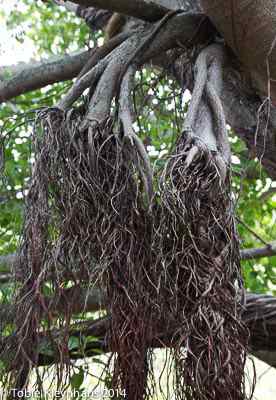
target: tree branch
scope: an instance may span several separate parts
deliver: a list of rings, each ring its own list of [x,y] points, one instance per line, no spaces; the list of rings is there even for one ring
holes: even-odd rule
[[[272,296],[259,294],[247,293],[246,296],[246,307],[243,318],[250,331],[250,338],[251,351],[253,355],[270,365],[276,368],[276,298]]]
[[[266,201],[272,196],[276,193],[276,188],[274,187],[270,187],[267,191],[261,194],[260,198],[259,198],[261,202]]]
[[[53,2],[59,6],[62,6],[67,10],[76,14],[77,14],[78,8],[79,6],[73,2],[71,1],[57,0],[53,0]]]
[[[73,79],[80,71],[91,55],[92,51],[84,51],[77,54],[67,55],[59,57],[55,57],[47,61],[43,61],[35,63],[31,62],[27,64],[19,64],[18,67],[14,66],[8,67],[2,67],[0,72],[2,80],[6,76],[9,76],[4,80],[0,81],[0,103],[8,100],[21,94],[44,87],[44,86],[58,82]]]
[[[276,179],[276,143],[275,139],[276,133],[276,109],[272,108],[267,112],[262,108],[260,99],[252,92],[248,92],[243,83],[240,75],[230,61],[225,71],[224,84],[222,95],[223,106],[229,125],[233,128],[240,138],[244,140],[250,150],[252,157],[258,156],[263,166],[272,178]],[[28,91],[40,88],[50,83],[72,78],[77,75],[89,58],[89,52],[84,52],[79,55],[62,57],[58,62],[54,60],[34,66],[28,66],[24,69],[20,66],[21,72],[0,83],[0,102],[11,98]],[[160,40],[155,40],[144,55],[143,63],[149,61],[151,57],[159,55],[164,51],[174,46],[181,40],[182,46],[192,45],[205,42],[214,31],[208,23],[199,31],[199,25],[203,20],[199,15],[183,14],[175,17],[163,28],[159,35],[158,39],[162,39],[160,47]],[[172,73],[179,77],[181,83],[183,79],[183,60],[179,58]],[[165,53],[162,58],[167,58]],[[264,146],[264,134],[266,139]],[[269,124],[266,123],[269,117]]]
[[[241,252],[241,259],[243,260],[258,259],[264,257],[270,257],[276,255],[276,242],[272,242],[267,245],[267,246],[256,248],[246,249],[242,249]],[[0,256],[0,269],[4,274],[9,273],[14,270],[14,265],[16,265],[17,259],[17,258],[16,254],[9,254],[11,255]]]
[[[44,298],[44,306],[51,315],[64,315],[69,311],[73,314],[79,314],[87,312],[92,312],[99,311],[102,307],[102,296],[100,292],[97,288],[87,288],[76,285],[70,288],[66,289],[61,289],[58,297],[54,298],[49,296]],[[13,323],[16,311],[16,304],[1,304],[0,313],[0,326],[2,327],[7,324]]]
[[[256,259],[264,257],[268,257],[275,256],[276,254],[276,242],[272,242],[266,246],[258,248],[245,249],[241,250],[241,259],[244,260]]]
[[[151,1],[139,0],[77,0],[73,0],[73,3],[75,3],[85,7],[91,7],[108,10],[109,11],[115,12],[140,19],[149,22],[155,22],[159,20],[166,14],[171,10],[159,5]]]
[[[63,6],[67,10],[76,14],[77,17],[79,17],[85,21],[89,28],[94,30],[101,29],[106,25],[108,21],[112,14],[112,12],[105,10],[100,10],[96,8],[92,7],[88,7],[81,6],[76,4],[71,1],[57,0],[53,0],[55,4],[59,6]]]
[[[29,91],[41,88],[49,84],[74,78],[80,71],[86,63],[92,54],[92,50],[73,55],[69,55],[44,61],[34,64],[33,62],[25,65],[25,69],[21,64],[18,73],[13,65],[11,72],[13,75],[0,83],[0,103],[7,100]],[[141,62],[147,62],[153,57],[177,45],[177,41],[191,45],[201,43],[205,43],[207,38],[214,32],[212,25],[206,19],[202,14],[182,14],[174,17],[167,22],[158,36],[158,39],[153,41],[141,59]],[[5,71],[8,72],[8,67],[4,70],[2,67],[2,77]]]
[[[272,296],[246,293],[246,304],[243,319],[247,325],[251,333],[250,346],[250,352],[259,357],[272,366],[276,366],[276,299]],[[99,350],[103,353],[117,350],[108,348],[105,339],[110,320],[108,316],[97,320],[88,320],[71,326],[69,333],[70,337],[84,338],[90,336],[98,338],[91,343],[88,343],[84,351],[77,348],[71,352],[71,359],[77,359],[87,357],[99,356]],[[153,338],[149,344],[150,347],[159,348],[171,346],[172,336],[175,340],[174,332],[160,332],[159,336]],[[53,348],[53,356],[40,354],[39,361],[39,365],[48,365],[59,362],[57,355]],[[41,344],[41,348],[45,347],[52,348],[52,342],[48,339],[47,334],[41,334],[40,338]],[[50,337],[58,338],[63,332],[59,330],[53,330]],[[10,337],[10,340],[13,341],[14,337]],[[6,343],[9,339],[5,339]]]

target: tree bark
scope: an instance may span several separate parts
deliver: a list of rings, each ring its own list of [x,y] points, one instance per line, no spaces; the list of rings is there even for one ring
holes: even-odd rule
[[[274,108],[267,110],[261,107],[261,102],[252,91],[248,93],[248,88],[244,85],[239,72],[233,66],[230,58],[228,67],[225,71],[224,87],[222,94],[223,103],[227,118],[229,124],[246,143],[253,158],[257,156],[261,159],[262,164],[272,178],[276,179],[276,142],[275,138],[276,132],[276,111]],[[73,60],[68,56],[61,58],[59,62],[50,59],[49,63],[39,65],[32,68],[32,66],[24,68],[20,67],[21,72],[4,81],[0,82],[0,100],[7,100],[20,94],[30,90],[40,88],[50,83],[72,78],[77,75],[89,57],[89,53],[84,52],[79,56],[73,56]],[[163,39],[168,37],[168,48],[178,40],[184,45],[188,38],[191,38],[198,26],[198,20],[195,18],[192,23],[192,16],[188,17],[179,15],[171,20],[162,31]],[[180,80],[182,77],[182,65],[179,60],[174,70],[175,72],[178,68]],[[203,31],[201,37],[196,36],[197,42],[204,39],[204,35],[208,34],[208,30]],[[166,49],[155,46],[155,54]],[[165,53],[162,58],[164,62],[168,56]],[[265,120],[263,126],[258,121],[261,119]],[[266,135],[266,144],[264,145],[263,135]],[[266,122],[269,116],[269,122],[265,128]],[[170,32],[174,34],[170,40]]]
[[[276,75],[276,31],[275,27],[276,13],[275,1],[261,0],[257,1],[237,0],[233,1],[217,0],[201,0],[202,5],[205,12],[209,16],[228,44],[236,54],[240,60],[250,76],[254,85],[262,95],[271,97],[273,103],[276,103],[276,85],[275,81]]]
[[[125,0],[73,0],[73,2],[81,6],[98,8],[120,13],[129,16],[141,19],[150,22],[155,22],[162,18],[170,9],[170,7],[166,8],[158,4],[158,1],[132,0],[133,1]]]
[[[22,63],[17,66],[10,66],[2,67],[0,71],[0,103],[8,100],[27,92],[41,88],[47,85],[62,81],[73,79],[80,71],[91,55],[91,51],[84,51],[77,54],[67,55],[58,57],[54,57],[46,61],[42,60],[41,62],[25,64]]]

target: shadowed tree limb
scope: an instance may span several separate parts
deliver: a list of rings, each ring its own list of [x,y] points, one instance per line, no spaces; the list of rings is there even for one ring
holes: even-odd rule
[[[250,352],[257,357],[266,362],[271,366],[276,367],[276,298],[272,296],[246,293],[246,305],[243,315],[243,319],[250,331],[251,336],[250,343]],[[97,320],[88,320],[71,326],[70,331],[70,337],[84,338],[89,336],[98,337],[92,343],[88,343],[83,352],[77,348],[73,349],[70,355],[71,359],[77,359],[87,357],[99,356],[99,349],[104,353],[111,351],[106,347],[105,337],[109,324],[109,318],[105,317]],[[173,331],[169,333],[163,333],[152,339],[151,346],[160,348],[170,346]],[[60,361],[54,357],[40,353],[39,360],[39,365],[48,365]],[[41,348],[49,346],[51,348],[51,344],[44,333],[40,335],[40,344]],[[56,338],[63,333],[58,330],[54,330],[51,335]],[[12,337],[10,337],[11,342],[12,343]],[[114,351],[117,349],[111,349]]]
[[[66,8],[66,10],[71,11],[69,12],[77,13],[78,9],[79,6],[75,3],[71,1],[55,0],[53,0],[54,3],[60,6],[62,6]]]
[[[245,249],[241,250],[241,259],[244,260],[256,259],[264,257],[271,257],[276,255],[276,243],[274,242],[272,242],[266,246],[258,248]]]
[[[41,88],[47,85],[62,81],[73,79],[81,70],[92,54],[92,50],[88,51],[84,51],[76,54],[54,57],[46,61],[42,60],[41,62],[25,64],[21,63],[17,66],[8,66],[0,68],[0,79],[3,78],[0,82],[0,103],[3,102],[27,92]]]
[[[268,257],[275,256],[276,254],[276,242],[272,242],[267,245],[267,246],[255,248],[246,249],[242,249],[241,252],[241,259],[244,260],[258,259],[264,257]],[[13,271],[15,263],[17,262],[17,258],[16,254],[8,254],[10,255],[0,256],[0,268],[2,272],[0,272],[0,274],[4,275],[8,275],[12,276],[11,271]]]
[[[151,1],[137,0],[80,0],[75,0],[72,2],[78,4],[81,6],[98,8],[120,13],[129,16],[141,19],[148,22],[155,22],[161,19],[163,16],[171,10],[167,8],[159,5]]]
[[[68,289],[63,289],[58,299],[54,299],[49,296],[45,298],[45,307],[51,316],[54,317],[58,315],[62,315],[66,314],[70,310],[74,314],[78,314],[88,312],[92,312],[99,311],[102,307],[102,297],[99,290],[96,288],[87,288],[76,285]],[[2,327],[7,324],[13,323],[15,315],[16,309],[16,304],[1,304],[0,313],[0,326]]]

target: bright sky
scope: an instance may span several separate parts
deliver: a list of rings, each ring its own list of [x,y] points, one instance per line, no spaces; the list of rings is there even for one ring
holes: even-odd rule
[[[22,27],[18,26],[16,30],[12,32],[8,31],[6,24],[5,19],[0,13],[0,66],[8,65],[26,61],[30,60],[34,52],[34,47],[31,41],[26,38],[23,45],[16,39],[16,35],[22,34]],[[4,10],[7,15],[15,8],[23,11],[25,7],[23,3],[19,1],[11,0],[0,0],[0,10]]]

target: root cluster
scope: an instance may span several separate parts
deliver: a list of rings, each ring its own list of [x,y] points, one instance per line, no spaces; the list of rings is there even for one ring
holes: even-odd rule
[[[244,399],[243,375],[248,335],[247,329],[241,322],[241,306],[237,289],[241,287],[238,243],[230,197],[229,173],[224,182],[219,172],[220,161],[217,154],[212,154],[201,141],[188,134],[179,139],[175,153],[171,157],[163,173],[160,187],[161,193],[162,215],[159,232],[160,242],[159,259],[163,260],[161,304],[166,306],[166,314],[172,317],[167,323],[175,326],[174,354],[176,363],[176,398],[199,399]]]
[[[211,150],[199,135],[183,132],[167,162],[161,175],[153,176],[152,169],[143,141],[135,134],[132,125],[131,93],[133,86],[135,69],[128,68],[122,80],[118,60],[103,59],[96,67],[81,77],[62,104],[71,104],[80,88],[85,89],[90,75],[92,87],[88,104],[81,108],[71,108],[65,112],[57,108],[43,110],[39,113],[35,131],[35,164],[27,202],[21,253],[21,283],[17,295],[16,339],[18,344],[13,368],[16,372],[16,387],[20,389],[26,384],[30,370],[39,363],[38,337],[42,325],[49,334],[57,353],[61,371],[67,370],[70,362],[68,343],[68,329],[75,299],[67,303],[64,316],[52,315],[45,299],[49,289],[55,302],[62,296],[64,282],[76,285],[99,284],[104,292],[104,305],[111,317],[110,327],[106,340],[114,355],[112,366],[112,387],[125,392],[128,399],[135,400],[150,398],[154,391],[151,346],[160,331],[171,336],[168,345],[172,348],[175,362],[175,395],[177,399],[244,399],[243,374],[248,334],[241,321],[241,305],[238,293],[241,287],[238,240],[235,227],[230,188],[230,174],[223,152],[222,140],[217,140],[218,146]],[[207,58],[203,57],[205,61],[200,83],[195,85],[198,97],[194,103],[198,108],[205,92],[214,110],[218,109],[216,121],[219,128],[224,129],[224,120],[212,81],[207,84]],[[51,328],[57,324],[63,327],[64,334],[61,341],[51,338]],[[111,117],[110,110],[115,93],[119,99],[116,117]],[[188,120],[193,126],[195,114],[193,109]],[[115,82],[120,79],[120,93],[116,93]],[[123,43],[120,51],[129,52],[129,48]],[[111,76],[113,83],[107,85],[105,80]],[[123,57],[116,47],[115,55]],[[160,189],[154,194],[154,185]],[[130,42],[132,50],[136,42]]]

